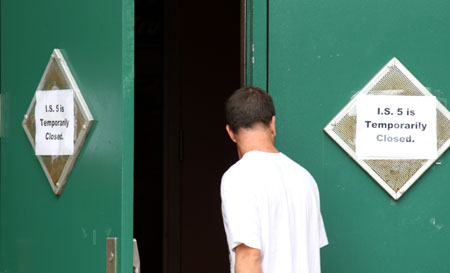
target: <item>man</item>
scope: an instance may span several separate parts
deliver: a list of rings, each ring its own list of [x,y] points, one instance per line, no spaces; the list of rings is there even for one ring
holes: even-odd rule
[[[312,176],[299,165],[277,150],[274,144],[275,132],[275,110],[271,97],[261,89],[253,87],[246,87],[235,91],[227,101],[225,107],[227,123],[226,129],[231,139],[237,146],[239,161],[227,170],[223,176],[221,185],[222,211],[230,254],[231,272],[241,273],[320,273],[320,248],[328,244],[321,215],[318,188]]]

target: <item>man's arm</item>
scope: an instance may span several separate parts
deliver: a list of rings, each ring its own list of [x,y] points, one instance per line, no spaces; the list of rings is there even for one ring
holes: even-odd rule
[[[235,248],[235,255],[236,259],[235,266],[235,273],[262,273],[261,260],[261,253],[259,249],[249,247],[244,244],[241,244]]]

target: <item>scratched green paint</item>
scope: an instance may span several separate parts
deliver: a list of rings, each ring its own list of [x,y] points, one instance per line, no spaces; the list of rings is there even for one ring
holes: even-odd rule
[[[36,1],[24,0],[20,1],[1,1],[1,65],[2,117],[0,203],[0,272],[29,273],[54,273],[105,272],[105,241],[107,236],[118,237],[118,272],[132,272],[132,221],[133,109],[133,1],[79,0],[60,1],[48,0]],[[21,123],[54,48],[61,49],[93,114],[95,121],[61,196],[54,195],[22,128]]]
[[[266,21],[267,15],[267,4],[265,1],[253,0],[248,0],[247,3],[247,47],[247,85],[251,85],[266,89],[267,87],[267,79],[266,75],[267,65],[267,25]]]
[[[374,181],[335,143],[323,132],[323,128],[350,100],[392,57],[397,57],[446,107],[450,96],[450,82],[448,76],[450,69],[450,15],[450,1],[390,0],[371,1],[365,0],[319,1],[297,0],[274,0],[269,2],[268,13],[268,68],[265,72],[269,83],[268,90],[274,98],[277,109],[277,146],[309,170],[317,180],[321,194],[322,209],[330,244],[322,250],[322,272],[352,273],[356,272],[375,273],[383,272],[412,273],[450,272],[450,200],[448,196],[450,191],[450,161],[448,152],[438,160],[442,163],[432,166],[425,174],[397,203]],[[257,24],[267,24],[267,22],[253,21]]]

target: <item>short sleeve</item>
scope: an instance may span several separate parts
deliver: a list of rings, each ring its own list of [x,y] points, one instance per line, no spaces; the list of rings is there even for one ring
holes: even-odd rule
[[[329,244],[328,239],[326,233],[322,215],[321,212],[320,200],[320,196],[317,183],[316,182],[312,176],[312,175],[308,173],[311,182],[314,187],[314,192],[317,204],[316,207],[317,207],[318,221],[318,225],[319,247],[321,248]]]
[[[319,244],[320,248],[324,247],[324,246],[328,245],[328,241],[324,225],[322,216],[320,213],[319,222]]]
[[[255,195],[255,189],[252,189],[251,183],[243,177],[238,177],[225,174],[222,179],[221,189],[222,207],[222,214],[230,253],[236,247],[242,243],[253,248],[261,249],[260,234],[260,225],[258,213],[257,199]]]

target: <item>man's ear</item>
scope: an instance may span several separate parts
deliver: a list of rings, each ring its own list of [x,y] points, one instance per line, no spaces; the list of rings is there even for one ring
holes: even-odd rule
[[[271,132],[274,137],[276,136],[275,121],[275,116],[272,116],[272,118],[270,124],[270,128]]]
[[[226,126],[226,130],[231,140],[236,143],[236,137],[235,135],[228,124]]]

